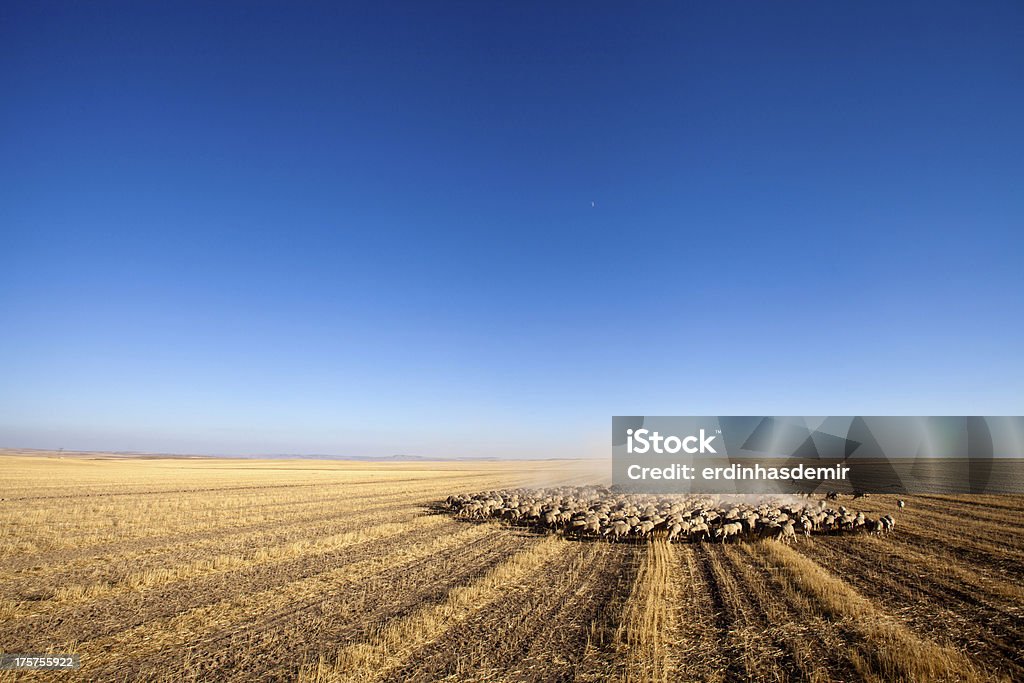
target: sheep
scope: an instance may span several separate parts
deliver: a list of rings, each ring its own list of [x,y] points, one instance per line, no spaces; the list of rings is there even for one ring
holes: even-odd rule
[[[800,528],[803,532],[805,538],[810,538],[813,528],[813,521],[807,516],[805,515],[800,517]]]
[[[738,537],[743,533],[743,525],[738,522],[729,522],[715,529],[714,536],[716,539],[720,538],[723,545],[728,537]]]
[[[796,540],[796,536],[793,522],[788,522],[785,524],[781,525],[774,540],[788,544]]]
[[[589,487],[562,487],[536,490],[522,489],[451,495],[438,504],[439,508],[462,519],[498,518],[511,525],[525,526],[578,538],[601,537],[611,540],[645,540],[653,536],[678,541],[704,542],[713,539],[721,542],[770,538],[789,543],[796,539],[797,531],[807,538],[817,534],[869,533],[882,535],[894,529],[894,518],[890,514],[879,520],[869,520],[864,513],[841,506],[836,509],[828,505],[829,498],[793,497],[777,501],[724,500],[717,496],[664,496],[616,493],[605,488]]]
[[[710,530],[706,523],[701,522],[696,524],[691,525],[690,532],[690,540],[693,542],[703,542],[709,540],[710,536]]]
[[[625,522],[620,520],[614,523],[611,528],[611,534],[614,540],[618,540],[628,535],[631,527]]]
[[[644,537],[648,535],[653,531],[655,526],[652,521],[644,521],[634,527],[634,533],[639,536]]]

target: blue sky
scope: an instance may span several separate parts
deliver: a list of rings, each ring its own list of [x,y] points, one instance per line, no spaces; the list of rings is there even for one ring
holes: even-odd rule
[[[605,454],[613,414],[1024,414],[1024,191],[1024,6],[1018,2],[960,3],[623,3],[105,3],[32,2],[0,8],[0,446],[193,452],[546,456]]]

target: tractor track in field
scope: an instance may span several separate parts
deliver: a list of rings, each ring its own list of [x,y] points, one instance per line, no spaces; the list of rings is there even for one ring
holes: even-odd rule
[[[985,544],[1006,547],[1012,546],[1012,542],[1024,531],[1024,525],[1020,526],[1001,521],[979,519],[968,513],[958,515],[947,510],[915,510],[913,514],[896,514],[897,528],[905,530],[925,530],[938,528],[959,529],[970,529],[970,545]],[[1024,560],[1024,553],[1017,557]]]
[[[131,669],[143,677],[152,673],[185,672],[202,680],[216,676],[218,671],[227,669],[240,672],[238,679],[255,681],[284,679],[293,681],[300,666],[321,653],[366,640],[382,623],[402,618],[425,605],[443,600],[452,588],[484,573],[533,540],[507,534],[495,529],[492,533],[448,547],[439,552],[405,563],[397,563],[381,572],[338,587],[334,590],[300,599],[285,606],[247,617],[245,623],[233,623],[185,644],[186,652],[170,652],[135,663]],[[383,601],[379,596],[391,596]]]
[[[0,597],[34,600],[45,599],[37,595],[18,595],[18,589],[24,591],[24,585],[47,583],[60,586],[85,581],[114,583],[118,568],[136,571],[151,566],[165,566],[169,563],[191,559],[205,551],[236,552],[282,544],[307,538],[310,531],[320,532],[318,536],[330,535],[369,521],[411,519],[427,510],[434,502],[428,497],[420,498],[403,494],[369,497],[382,503],[366,506],[346,506],[329,515],[315,513],[268,524],[215,529],[172,540],[152,538],[153,542],[122,543],[105,555],[95,555],[85,552],[71,554],[58,552],[20,559],[19,567],[3,569],[6,576],[0,584]],[[53,568],[46,572],[40,563]],[[100,571],[93,565],[101,565]]]
[[[383,681],[407,681],[419,683],[433,681],[452,675],[465,675],[470,671],[495,671],[510,666],[529,644],[530,636],[535,635],[527,627],[538,628],[541,619],[547,616],[559,593],[551,584],[562,579],[566,573],[576,574],[580,569],[592,573],[597,567],[581,567],[584,554],[581,549],[566,546],[561,553],[545,564],[541,570],[514,584],[502,586],[491,601],[478,605],[477,610],[466,619],[454,625],[418,650],[401,667],[388,671]]]
[[[617,592],[626,589],[633,579],[635,549],[617,544],[606,544],[601,550],[608,555],[609,565],[587,591],[577,591],[559,610],[555,620],[561,626],[556,629],[549,629],[545,637],[535,640],[518,664],[509,674],[509,678],[518,681],[541,683],[547,682],[568,683],[574,680],[583,663],[586,647],[592,642],[589,635],[593,628],[607,618],[608,613],[614,604]]]
[[[314,522],[342,518],[353,513],[359,507],[346,505],[338,510],[334,517],[325,517],[323,511],[316,511],[300,517],[286,516],[280,520],[269,522],[265,521],[232,527],[220,526],[197,532],[185,532],[163,535],[157,535],[123,541],[113,541],[97,544],[22,555],[5,561],[1,568],[8,572],[29,569],[41,564],[67,564],[80,560],[103,561],[112,557],[122,557],[126,554],[136,554],[158,552],[162,550],[180,551],[183,547],[187,548],[196,543],[223,541],[239,536],[262,534],[302,527]],[[393,494],[381,496],[366,495],[366,500],[384,500],[378,505],[360,509],[359,514],[363,514],[368,510],[384,510],[393,509],[392,498],[404,499],[407,494]],[[352,501],[358,503],[360,498]]]
[[[856,672],[843,654],[847,649],[844,634],[832,623],[815,614],[813,606],[793,595],[761,560],[753,546],[745,544],[727,546],[725,554],[763,616],[773,637],[785,647],[788,653],[787,661],[795,667],[787,670],[789,677],[798,680],[815,680],[823,677],[845,680],[856,678]]]
[[[621,552],[615,552],[605,543],[584,544],[549,564],[527,583],[511,587],[497,602],[486,606],[469,620],[453,628],[418,653],[415,662],[390,673],[384,680],[394,683],[404,681],[433,681],[448,678],[463,679],[473,671],[482,677],[493,675],[501,679],[520,666],[521,674],[514,680],[554,680],[552,668],[561,668],[563,677],[582,656],[582,651],[545,648],[549,640],[575,641],[579,649],[586,644],[578,638],[557,639],[575,630],[585,629],[590,620],[578,620],[582,613],[596,613],[607,598],[607,587],[614,585],[614,577],[620,570]]]
[[[125,491],[110,491],[75,494],[62,494],[35,496],[17,496],[5,497],[4,502],[17,502],[47,500],[57,500],[62,501],[95,498],[111,498],[156,495],[164,495],[176,497],[186,494],[198,494],[203,495],[242,491],[259,491],[288,490],[306,488],[377,486],[385,485],[389,486],[405,483],[415,483],[422,484],[430,479],[411,477],[399,479],[384,479],[373,481],[363,479],[351,481],[332,481],[305,483],[273,484],[259,484],[235,486],[207,487]],[[493,473],[485,472],[484,473],[460,474],[457,479],[470,480],[479,478],[494,477]]]
[[[954,643],[979,660],[989,665],[998,662],[1000,668],[1018,678],[1024,678],[1024,666],[1019,655],[1024,649],[1024,632],[1019,625],[1021,614],[1016,618],[1007,611],[1007,606],[993,606],[959,582],[945,578],[938,566],[930,569],[914,565],[893,548],[882,557],[872,548],[854,547],[852,542],[814,543],[797,550],[835,574],[843,577],[849,584],[899,618],[920,635],[929,639]]]
[[[773,626],[771,617],[746,587],[746,578],[729,557],[725,547],[702,543],[697,553],[713,597],[713,603],[720,608],[718,625],[725,635],[720,645],[728,652],[727,677],[734,677],[739,680],[785,680],[799,670],[799,665],[790,649]]]
[[[680,596],[681,603],[677,606],[681,612],[679,651],[676,656],[677,675],[681,681],[715,681],[715,673],[725,669],[725,658],[720,645],[726,640],[728,632],[725,615],[718,597],[711,588],[712,577],[697,544],[672,546],[685,579]]]
[[[262,521],[245,525],[228,527],[220,526],[197,532],[193,531],[149,536],[140,538],[14,555],[0,560],[0,569],[7,572],[31,569],[41,564],[56,565],[68,564],[80,560],[94,560],[101,562],[110,558],[120,558],[126,555],[158,552],[165,549],[178,550],[183,546],[187,547],[199,542],[214,542],[241,536],[279,531],[283,533],[292,528],[300,528],[313,522],[333,519],[356,513],[361,515],[371,510],[393,510],[395,501],[408,500],[411,507],[422,507],[433,502],[443,489],[440,485],[437,490],[431,487],[421,491],[403,491],[381,494],[370,493],[354,497],[338,496],[339,508],[335,517],[325,517],[322,510],[316,510],[297,518],[289,514],[273,522]],[[370,500],[376,503],[371,506],[360,506],[360,502]],[[320,501],[310,504],[302,503],[303,508],[319,505]]]
[[[1024,504],[1020,502],[1022,495],[980,495],[969,498],[944,496],[936,494],[916,494],[911,499],[921,499],[938,502],[975,510],[1002,510],[1012,513],[1019,513]]]
[[[1010,581],[1024,582],[1024,553],[991,543],[986,547],[970,540],[964,540],[956,535],[948,533],[944,536],[929,530],[919,524],[897,526],[897,531],[894,535],[894,543],[905,543],[921,551],[933,553],[937,550],[950,555],[961,563],[993,571]]]
[[[974,524],[981,524],[998,528],[1004,528],[1010,533],[1018,533],[1024,531],[1024,518],[1020,517],[1019,510],[996,511],[968,503],[960,503],[949,501],[943,502],[930,499],[920,499],[916,498],[911,500],[912,508],[899,512],[896,518],[907,517],[922,522],[925,515],[939,517],[951,523],[960,524],[966,519],[970,519]]]
[[[152,549],[137,555],[121,553],[109,559],[105,565],[97,558],[92,562],[67,568],[57,563],[51,571],[22,571],[5,580],[0,588],[0,597],[15,601],[39,602],[40,607],[47,605],[60,609],[62,605],[50,602],[57,588],[78,585],[84,586],[95,585],[113,591],[130,578],[149,569],[161,569],[177,565],[183,565],[203,556],[233,555],[237,556],[256,555],[259,550],[284,546],[297,540],[308,540],[312,542],[357,528],[379,519],[383,510],[393,511],[391,520],[395,522],[410,521],[423,512],[422,508],[414,504],[402,507],[368,508],[356,513],[348,512],[322,519],[318,527],[310,529],[311,520],[302,520],[291,524],[272,527],[269,531],[243,534],[237,537],[224,536],[168,546],[170,552],[162,553]],[[230,540],[237,541],[239,545],[227,545]]]
[[[410,531],[392,536],[353,544],[315,556],[300,556],[202,576],[194,580],[184,580],[159,586],[151,590],[121,592],[83,604],[75,604],[53,614],[26,617],[0,627],[0,640],[7,648],[26,647],[51,640],[70,639],[81,641],[102,637],[137,626],[151,620],[169,617],[188,609],[206,604],[219,595],[257,591],[320,573],[357,560],[390,545],[401,543],[407,538],[415,538],[420,531]],[[440,525],[427,535],[442,535],[451,531],[447,525]]]
[[[569,667],[559,667],[552,680],[562,683],[602,683],[609,680],[619,680],[624,666],[621,649],[620,634],[629,605],[628,599],[637,580],[643,547],[633,544],[609,543],[610,552],[618,554],[618,571],[614,574],[600,599],[589,605],[588,614],[592,615],[580,637],[584,639],[584,645],[580,652],[578,661],[574,660]],[[556,656],[560,653],[552,647],[553,643],[543,643],[536,647],[542,652],[549,652]],[[542,677],[537,679],[535,672],[527,671],[523,680],[546,680]],[[521,664],[526,665],[530,656]]]

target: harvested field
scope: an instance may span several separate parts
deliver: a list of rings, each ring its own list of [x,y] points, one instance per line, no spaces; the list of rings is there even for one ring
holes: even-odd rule
[[[488,491],[601,485],[600,469],[573,463],[466,463],[279,461],[0,455],[0,648],[4,652],[74,652],[82,655],[82,669],[61,674],[62,680],[547,681],[979,681],[1024,679],[1024,496],[909,496],[902,511],[888,495],[829,503],[861,511],[868,522],[891,514],[897,523],[887,534],[842,527],[780,542],[746,535],[716,539],[713,519],[707,536],[678,534],[670,544],[666,526],[620,537],[555,519],[552,529],[504,514],[460,515],[445,501]],[[46,680],[55,674],[0,672],[0,680]]]

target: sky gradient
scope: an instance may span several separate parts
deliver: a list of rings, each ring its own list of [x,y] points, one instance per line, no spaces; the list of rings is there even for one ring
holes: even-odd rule
[[[1024,4],[1008,3],[643,3],[302,3],[3,3],[0,15],[0,446],[234,454],[606,456],[611,415],[1024,414]]]

